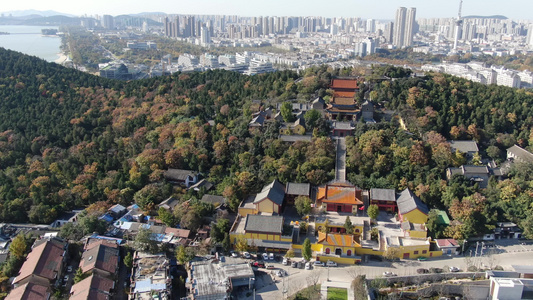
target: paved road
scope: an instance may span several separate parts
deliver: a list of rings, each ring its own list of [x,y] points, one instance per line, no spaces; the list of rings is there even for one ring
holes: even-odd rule
[[[416,275],[417,268],[424,268],[428,269],[432,267],[443,268],[454,266],[463,270],[467,268],[465,258],[461,256],[453,257],[445,257],[430,259],[426,261],[408,260],[403,260],[395,263],[371,261],[359,266],[350,266],[346,265],[335,268],[329,268],[329,275],[327,268],[321,267],[317,267],[312,270],[297,269],[282,265],[279,263],[273,263],[277,268],[286,270],[289,275],[281,278],[272,275],[274,281],[270,280],[263,281],[259,280],[256,283],[256,294],[255,299],[268,299],[275,300],[286,299],[287,295],[292,295],[306,286],[312,285],[315,281],[320,284],[326,282],[328,278],[333,282],[349,283],[355,275],[364,275],[368,278],[382,277],[384,271],[391,271],[398,275]],[[484,257],[474,259],[474,263],[479,266],[489,264],[491,259],[495,265],[500,265],[506,270],[512,270],[511,265],[529,264],[533,265],[533,245],[514,245],[510,247],[511,251],[493,255],[492,257],[482,256]],[[239,295],[239,299],[253,300],[253,295],[247,297],[244,293]],[[523,251],[510,252],[521,247]],[[502,250],[507,251],[505,247],[501,247]]]
[[[346,179],[346,145],[345,138],[340,136],[337,140],[336,162],[335,173],[335,177],[336,181],[344,182]]]

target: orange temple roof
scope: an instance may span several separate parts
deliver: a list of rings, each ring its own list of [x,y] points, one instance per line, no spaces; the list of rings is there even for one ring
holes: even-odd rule
[[[363,205],[362,198],[362,191],[352,186],[328,185],[324,187],[319,187],[318,192],[317,199],[321,200],[324,203],[333,203],[359,205]]]
[[[331,88],[334,89],[358,89],[357,80],[353,79],[333,79],[332,81]]]

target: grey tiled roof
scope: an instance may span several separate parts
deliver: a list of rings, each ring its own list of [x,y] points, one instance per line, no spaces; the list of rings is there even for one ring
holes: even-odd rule
[[[256,196],[253,203],[257,203],[263,200],[268,198],[269,199],[273,202],[281,206],[283,203],[284,198],[285,194],[284,186],[277,180],[274,180],[272,183],[264,187],[262,191],[258,194]]]
[[[189,170],[175,169],[169,169],[164,173],[164,177],[170,180],[183,181],[185,181],[187,178],[189,176],[193,177],[197,175],[197,173],[193,171]]]
[[[428,214],[429,210],[426,204],[425,204],[408,188],[402,192],[397,200],[397,205],[399,211],[402,215],[414,210],[417,209],[426,214]]]
[[[382,189],[374,188],[370,190],[370,199],[373,200],[389,201],[394,202],[396,201],[396,194],[394,189]]]
[[[270,233],[276,233],[281,234],[283,227],[283,216],[253,215],[247,215],[245,226],[245,231],[261,232]]]
[[[226,200],[223,196],[219,196],[215,195],[204,194],[202,198],[201,197],[201,202],[203,202],[215,204],[215,203],[222,204],[226,202]]]
[[[455,140],[449,140],[451,141],[447,141],[450,143],[451,151],[454,152],[458,150],[463,153],[472,152],[478,152],[479,150],[475,141]]]
[[[533,154],[526,150],[516,145],[514,145],[506,150],[508,151],[506,152],[514,154],[514,156],[518,157],[521,161],[526,162],[533,162]]]
[[[309,196],[310,192],[310,184],[308,183],[293,183],[289,182],[286,186],[286,194],[291,195],[302,195]]]

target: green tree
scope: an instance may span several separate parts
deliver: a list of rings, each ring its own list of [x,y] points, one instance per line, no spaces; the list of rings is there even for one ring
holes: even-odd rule
[[[236,238],[236,242],[234,246],[235,249],[240,252],[244,252],[248,250],[248,242],[244,235],[240,235]]]
[[[312,255],[311,243],[309,239],[310,238],[306,238],[302,246],[302,257],[308,261],[311,259]]]
[[[224,236],[224,238],[222,242],[222,246],[225,252],[227,252],[229,251],[231,247],[230,242],[230,238],[228,233],[225,233]]]
[[[290,249],[286,252],[285,257],[290,258],[296,257],[295,256],[295,254],[293,249],[292,248]]]
[[[308,214],[311,210],[311,200],[309,197],[301,195],[301,196],[296,197],[295,202],[295,207],[297,211],[297,212],[300,216],[304,216]]]
[[[165,224],[170,227],[174,227],[176,225],[176,221],[173,214],[164,208],[162,207],[160,207],[158,211],[158,218]]]
[[[284,102],[281,107],[280,112],[285,122],[292,122],[294,121],[294,117],[292,113],[292,104],[289,102]]]
[[[346,221],[345,219],[344,227],[346,231],[347,234],[353,234],[354,232],[354,227],[349,216],[346,216]]]
[[[379,207],[377,205],[373,204],[368,207],[367,212],[368,216],[373,220],[376,220],[379,214]]]
[[[25,257],[27,249],[27,240],[25,236],[21,233],[16,236],[12,241],[9,247],[10,256],[11,254],[19,260],[21,260]]]
[[[211,232],[211,237],[215,243],[220,243],[225,237],[225,233],[226,235],[229,231],[230,227],[229,220],[224,218],[222,218],[217,221],[217,223],[212,227]]]
[[[128,252],[124,258],[124,265],[129,269],[131,269],[133,265],[133,258],[132,253],[133,252],[129,251]]]
[[[180,245],[176,250],[176,258],[179,263],[183,265],[188,262],[194,258],[194,255],[190,249],[182,245]]]
[[[316,128],[319,124],[319,122],[321,118],[322,117],[320,112],[319,111],[315,109],[311,109],[306,112],[304,116],[305,122],[305,124],[308,130]]]
[[[65,239],[70,240],[78,241],[79,240],[84,236],[83,228],[79,225],[77,225],[73,223],[68,222],[61,227],[59,232],[59,236]]]
[[[75,273],[74,278],[74,280],[73,278],[75,284],[81,281],[89,276],[90,274],[89,272],[85,273],[84,274],[81,268],[78,268]]]
[[[137,251],[140,251],[152,253],[156,253],[159,251],[159,247],[158,243],[155,239],[154,233],[149,229],[143,228],[141,227],[135,237],[134,242],[134,246]]]
[[[107,228],[107,224],[105,220],[99,219],[97,215],[87,215],[79,218],[78,225],[81,228],[84,235],[93,233],[95,232],[99,234],[103,234],[106,230]]]

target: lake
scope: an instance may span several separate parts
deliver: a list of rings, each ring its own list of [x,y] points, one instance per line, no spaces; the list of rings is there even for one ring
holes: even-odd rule
[[[39,57],[50,62],[57,60],[59,56],[61,41],[61,37],[54,37],[42,36],[41,29],[46,28],[51,28],[58,29],[58,26],[41,26],[7,25],[0,25],[0,32],[7,32],[11,34],[7,35],[0,35],[0,47]]]

